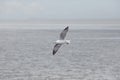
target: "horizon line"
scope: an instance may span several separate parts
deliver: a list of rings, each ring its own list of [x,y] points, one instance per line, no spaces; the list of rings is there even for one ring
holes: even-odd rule
[[[0,24],[14,24],[12,23],[17,24],[120,24],[120,20],[3,20],[1,21],[0,19]]]

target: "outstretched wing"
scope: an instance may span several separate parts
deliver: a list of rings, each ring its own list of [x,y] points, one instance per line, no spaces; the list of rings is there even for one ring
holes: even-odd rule
[[[55,55],[55,54],[58,50],[62,44],[55,44],[53,51],[53,55]]]
[[[68,25],[61,33],[60,36],[60,40],[64,40],[65,37],[69,29]]]

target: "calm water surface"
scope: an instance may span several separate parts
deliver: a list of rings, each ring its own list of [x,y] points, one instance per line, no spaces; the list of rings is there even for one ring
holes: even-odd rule
[[[54,41],[59,38],[59,34],[62,30],[0,30],[0,80],[120,80],[120,30],[71,30],[67,36],[68,37],[66,38],[71,40],[71,44],[67,45],[63,45],[55,56],[52,55],[52,50],[54,45]]]

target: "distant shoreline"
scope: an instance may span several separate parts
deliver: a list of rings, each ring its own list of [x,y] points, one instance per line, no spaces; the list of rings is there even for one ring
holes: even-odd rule
[[[8,21],[4,20],[2,20],[1,19],[0,24],[120,24],[120,20],[6,20]]]
[[[25,20],[27,21],[1,21],[0,24],[0,29],[62,29],[66,26],[70,26],[70,29],[120,29],[120,20],[97,20],[96,21],[94,20],[89,21],[91,20],[73,20],[73,23],[72,20],[66,21],[67,20],[63,21],[57,20],[56,21],[52,20],[51,21],[49,20],[45,21],[47,20],[39,21],[29,21]]]

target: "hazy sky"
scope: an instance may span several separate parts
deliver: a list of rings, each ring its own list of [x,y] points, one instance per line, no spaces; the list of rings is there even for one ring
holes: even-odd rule
[[[33,20],[35,19],[39,20],[46,19],[120,19],[120,0],[0,0],[0,20],[24,20],[29,19]]]

